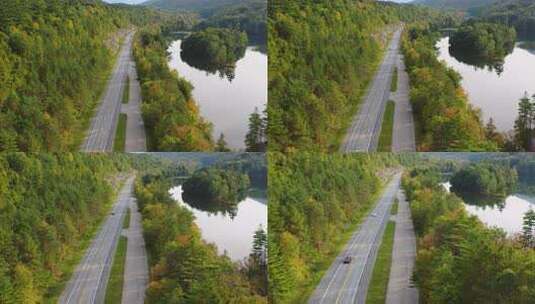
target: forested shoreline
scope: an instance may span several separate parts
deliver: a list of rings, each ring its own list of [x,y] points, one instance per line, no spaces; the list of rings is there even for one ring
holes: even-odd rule
[[[480,112],[469,103],[468,98],[461,86],[461,79],[459,74],[438,60],[434,46],[439,36],[429,25],[420,25],[409,28],[404,34],[402,45],[402,49],[411,83],[410,94],[410,99],[413,106],[416,123],[417,142],[419,151],[498,151],[498,143],[494,141],[495,134],[487,133],[482,121]]]
[[[84,248],[111,206],[115,193],[121,184],[120,174],[125,175],[130,165],[125,155],[62,154],[39,154],[1,153],[0,158],[0,249],[0,302],[8,304],[29,303],[42,303],[58,297],[63,285],[69,278],[73,269],[72,263],[81,257]]]
[[[469,57],[477,57],[489,61],[501,62],[505,56],[512,52],[516,39],[516,31],[512,28],[499,24],[480,22],[471,20],[464,23],[457,29],[450,39],[450,51],[452,54],[459,53],[467,53]]]
[[[192,85],[169,68],[167,58],[168,38],[163,35],[160,27],[146,29],[139,33],[139,38],[134,44],[134,54],[142,88],[142,112],[148,137],[148,149],[156,151],[212,151],[214,147],[212,136],[212,126],[201,117],[196,103],[192,96]]]
[[[527,236],[507,236],[503,230],[486,226],[474,216],[470,216],[464,208],[462,200],[453,194],[447,192],[440,184],[440,175],[432,168],[418,170],[414,169],[403,175],[402,184],[410,204],[413,221],[418,241],[415,272],[413,276],[416,285],[419,289],[422,303],[529,303],[535,298],[535,291],[531,283],[535,280],[535,276],[532,270],[535,265],[535,252],[525,240],[531,238],[532,230],[526,230]]]
[[[147,248],[150,258],[151,277],[147,293],[147,303],[172,303],[176,302],[185,303],[267,303],[266,295],[267,273],[265,269],[265,238],[260,231],[256,233],[254,250],[245,264],[233,263],[229,257],[218,255],[215,245],[206,243],[202,238],[200,231],[194,222],[193,214],[184,207],[178,205],[168,192],[172,185],[169,179],[159,174],[153,174],[137,179],[135,188],[143,219],[143,225]]]
[[[451,189],[456,192],[465,193],[471,193],[486,196],[499,197],[503,198],[512,193],[517,188],[518,175],[516,170],[506,165],[503,165],[491,163],[481,163],[477,164],[473,164],[457,171],[451,178]]]

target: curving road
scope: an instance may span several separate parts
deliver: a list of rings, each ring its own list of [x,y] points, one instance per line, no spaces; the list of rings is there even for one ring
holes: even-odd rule
[[[121,190],[113,207],[112,212],[105,221],[100,231],[91,244],[82,260],[77,267],[66,287],[60,297],[59,304],[89,303],[87,304],[99,303],[103,303],[113,259],[122,229],[123,219],[130,202],[133,189],[133,183],[134,177],[130,177]]]
[[[383,234],[387,223],[390,217],[390,208],[395,196],[399,189],[401,174],[397,173],[389,183],[375,208],[364,221],[352,237],[346,246],[325,274],[310,299],[308,303],[323,303],[327,304],[344,303],[365,303],[369,284],[372,274],[378,249],[381,243]],[[349,264],[344,264],[343,261],[346,256],[351,256],[353,261]]]
[[[350,127],[347,131],[346,135],[341,147],[341,152],[370,151],[376,151],[379,139],[386,103],[390,95],[391,82],[394,67],[397,63],[402,28],[400,27],[394,33],[381,65],[378,70],[369,89],[368,93],[357,114],[354,118]]]
[[[113,147],[118,121],[119,115],[121,111],[122,100],[128,73],[132,65],[132,46],[134,31],[130,31],[127,35],[119,54],[116,65],[108,82],[108,86],[97,111],[92,120],[90,128],[87,132],[85,141],[81,148],[82,152],[109,152],[113,151]],[[130,81],[137,82],[137,77],[132,77]],[[134,91],[136,90],[136,86],[132,86]]]

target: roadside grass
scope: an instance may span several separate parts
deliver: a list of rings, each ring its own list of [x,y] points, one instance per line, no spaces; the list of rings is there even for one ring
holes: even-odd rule
[[[122,103],[124,104],[128,104],[129,102],[129,97],[130,83],[130,79],[127,75],[127,77],[124,90],[123,89]]]
[[[126,128],[127,118],[127,114],[123,113],[121,113],[119,117],[119,120],[117,128],[116,133],[114,144],[114,149],[113,147],[114,152],[124,152],[125,146]]]
[[[396,215],[398,212],[398,208],[399,200],[396,198],[394,201],[394,202],[391,208],[391,215]]]
[[[120,236],[119,242],[115,254],[106,291],[105,299],[104,303],[109,304],[121,303],[122,299],[122,295],[124,276],[124,269],[126,256],[127,242],[127,238],[124,236]]]
[[[127,207],[127,212],[125,216],[125,218],[123,222],[123,229],[128,229],[130,225],[130,222],[131,212],[129,207]]]
[[[395,103],[391,100],[389,100],[386,107],[382,125],[381,132],[379,140],[378,149],[376,149],[380,152],[390,152],[391,150],[392,143],[393,125],[394,119]]]
[[[370,283],[366,300],[366,304],[383,304],[385,303],[388,284],[392,258],[393,245],[395,229],[395,222],[389,221],[387,225],[377,257],[373,271],[372,277]]]
[[[333,263],[335,259],[346,245],[349,240],[359,227],[364,219],[373,209],[379,199],[384,192],[385,188],[388,183],[388,180],[373,196],[373,197],[367,205],[363,206],[359,213],[355,217],[354,221],[348,225],[347,229],[342,233],[340,234],[339,238],[333,241],[335,244],[332,251],[324,255],[323,259],[311,265],[310,277],[307,283],[300,286],[296,286],[292,295],[287,303],[297,304],[306,303],[326,272]]]
[[[390,90],[391,92],[395,92],[397,91],[398,83],[398,69],[399,68],[395,67],[393,73],[391,82],[391,86]]]

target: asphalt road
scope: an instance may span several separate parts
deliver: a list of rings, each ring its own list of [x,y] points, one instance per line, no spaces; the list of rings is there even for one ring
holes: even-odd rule
[[[392,152],[411,152],[416,151],[415,134],[415,129],[412,108],[409,98],[409,79],[404,62],[403,57],[400,53],[397,58],[398,76],[398,82],[397,91],[391,94],[391,98],[395,103],[394,123],[392,141]]]
[[[397,173],[387,186],[375,209],[371,212],[351,238],[346,247],[339,255],[323,277],[320,283],[309,300],[309,303],[323,303],[327,304],[344,303],[365,303],[368,287],[372,274],[378,249],[381,243],[385,228],[390,216],[390,208],[394,198],[399,189],[401,174]],[[344,265],[343,261],[346,256],[352,256],[352,262]]]
[[[117,62],[111,77],[108,82],[108,86],[103,96],[98,109],[92,120],[90,128],[87,132],[85,141],[81,149],[84,152],[111,152],[113,149],[114,140],[120,112],[121,108],[123,93],[131,60],[132,43],[134,32],[129,32],[126,37],[118,57]]]
[[[399,50],[400,39],[402,28],[398,28],[393,35],[383,60],[369,88],[368,93],[364,101],[361,105],[358,113],[354,118],[350,127],[347,131],[346,136],[341,146],[341,152],[366,151],[376,151],[381,129],[384,112],[390,93],[391,84],[393,69],[397,61]]]
[[[131,212],[129,228],[124,233],[128,239],[124,275],[124,280],[122,298],[122,304],[143,304],[145,297],[145,291],[148,284],[149,274],[148,263],[142,231],[142,217],[138,210],[137,200],[132,196],[129,207]]]
[[[66,287],[60,297],[59,304],[86,303],[103,303],[107,284],[113,259],[122,229],[124,215],[131,199],[131,194],[133,190],[133,183],[134,177],[130,177],[122,188],[112,209],[112,213],[108,217],[103,224],[100,231],[91,244],[82,260],[77,267]]]
[[[128,69],[129,83],[130,81],[129,92],[129,100],[128,104],[122,104],[121,112],[127,114],[127,120],[125,144],[125,152],[146,152],[146,140],[145,129],[141,113],[141,89],[135,65],[135,63],[131,57],[130,65]]]
[[[398,212],[395,216],[396,227],[395,231],[392,261],[389,278],[386,299],[386,304],[419,304],[419,294],[417,288],[412,286],[411,276],[413,272],[416,255],[416,239],[409,205],[404,194],[401,190],[398,195]]]

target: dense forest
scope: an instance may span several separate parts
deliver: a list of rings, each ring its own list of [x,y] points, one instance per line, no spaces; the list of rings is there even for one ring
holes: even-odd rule
[[[410,5],[401,5],[371,1],[328,0],[315,1],[313,5],[306,1],[285,1],[275,0],[268,3],[269,97],[268,110],[269,120],[268,133],[270,150],[275,151],[283,151],[295,149],[310,150],[337,150],[343,136],[374,73],[393,27],[401,21],[422,20],[439,17],[439,14],[427,9]]]
[[[499,0],[501,1],[496,1],[491,5],[484,7],[477,11],[477,16],[487,21],[501,23],[515,28],[520,38],[525,39],[535,39],[535,3],[530,0]]]
[[[494,140],[497,136],[492,132],[487,132],[481,120],[480,112],[471,106],[465,93],[460,84],[461,79],[459,74],[438,60],[434,46],[439,35],[427,26],[415,26],[407,30],[404,34],[402,45],[402,49],[411,83],[410,96],[416,122],[418,150],[425,151],[494,151],[498,149],[498,144]]]
[[[155,29],[147,29],[139,34],[139,38],[134,45],[134,54],[142,88],[142,112],[148,138],[147,138],[149,150],[164,151],[208,151],[213,150],[214,144],[211,136],[212,126],[200,117],[199,110],[192,96],[192,85],[169,68],[167,61],[167,51],[168,41],[160,31],[160,27]]]
[[[534,266],[535,252],[524,240],[531,240],[533,236],[508,237],[502,230],[485,226],[476,217],[468,215],[463,206],[462,200],[453,194],[447,192],[439,183],[439,174],[432,170],[414,170],[404,175],[402,182],[409,201],[418,241],[415,272],[413,278],[420,292],[420,303],[446,304],[465,303],[532,303],[535,298],[535,289],[532,283],[535,279]],[[525,232],[531,233],[533,226],[526,225]],[[529,224],[530,217],[528,213],[526,223]]]
[[[4,1],[0,7],[0,150],[9,151],[76,150],[83,137],[83,133],[102,90],[113,62],[113,56],[119,46],[119,29],[125,27],[128,22],[127,11],[92,1],[73,0],[75,1],[12,0]]]
[[[197,12],[204,17],[208,17],[212,15],[216,12],[226,7],[247,3],[258,1],[259,0],[149,0],[145,2],[144,1],[143,5],[154,7],[162,10],[173,11],[183,11],[185,10]]]
[[[168,191],[171,186],[170,180],[157,175],[139,179],[136,183],[136,193],[143,217],[143,226],[147,249],[149,253],[151,272],[146,302],[151,303],[267,303],[266,296],[266,278],[265,264],[266,238],[264,232],[259,231],[255,234],[254,249],[248,261],[244,264],[233,263],[228,257],[218,255],[216,247],[203,241],[199,229],[195,224],[192,213],[185,208],[178,205],[171,197]]]
[[[197,68],[211,72],[230,69],[232,74],[236,62],[244,56],[248,42],[247,35],[237,30],[222,28],[209,28],[193,33],[184,40],[181,45],[181,58],[190,65]]]
[[[451,178],[451,190],[455,192],[464,193],[471,193],[485,196],[504,197],[512,193],[516,188],[518,180],[518,175],[516,170],[506,165],[501,165],[494,162],[484,162],[480,163],[472,164],[457,171]]]
[[[267,175],[267,161],[265,153],[241,153],[238,154],[230,160],[222,160],[214,164],[214,166],[223,170],[230,170],[243,173],[247,175],[251,186],[252,187],[262,190],[266,190],[268,186]]]
[[[76,0],[70,1],[56,0],[48,1],[38,0],[30,1],[12,0],[0,6],[0,150],[7,151],[61,151],[78,149],[95,108],[103,91],[122,41],[127,29],[133,26],[144,27],[150,23],[190,27],[196,22],[195,15],[183,13],[174,15],[126,5],[110,5],[97,1]],[[148,103],[144,108],[145,117],[150,121],[148,133],[159,139],[152,147],[157,148],[191,150],[211,147],[210,140],[199,141],[197,128],[209,128],[199,121],[197,110],[193,104],[173,102],[174,91],[181,86],[187,91],[188,84],[177,85],[178,80],[154,83],[151,90],[145,88],[143,97]],[[158,57],[138,49],[137,58],[141,60],[144,76],[151,70],[161,78],[166,70],[159,67],[157,72]],[[150,120],[163,104],[166,110],[176,109],[182,114],[164,116],[165,122]],[[147,36],[140,35],[138,45],[153,47]],[[163,89],[169,92],[167,96],[160,96]],[[158,103],[158,98],[165,99],[166,104]]]
[[[236,5],[225,7],[217,11],[211,16],[197,25],[196,28],[201,29],[211,27],[236,29],[247,33],[250,42],[265,44],[267,41],[267,0],[254,0],[252,1],[243,1]]]
[[[199,200],[208,201],[209,204],[218,204],[231,206],[235,206],[239,202],[245,198],[250,185],[249,176],[234,170],[229,170],[214,168],[204,168],[197,171],[182,184],[183,194],[184,201],[192,201]]]
[[[110,208],[115,193],[120,186],[129,168],[129,162],[124,155],[72,154],[67,153],[55,154],[39,154],[5,153],[0,156],[0,303],[10,304],[27,303],[38,303],[59,298],[62,284],[68,280],[73,270],[72,266],[80,257],[91,236]]]
[[[474,21],[469,21],[462,24],[450,38],[450,53],[456,58],[464,62],[471,63],[472,58],[477,59],[474,61],[481,61],[502,62],[506,55],[512,52],[516,39],[516,31],[512,28],[499,24]]]
[[[414,3],[421,4],[437,8],[450,10],[454,9],[471,11],[469,10],[480,7],[490,5],[497,0],[415,0]]]
[[[321,278],[321,274],[335,257],[343,244],[375,201],[385,182],[392,172],[392,168],[399,165],[399,159],[390,154],[354,154],[350,155],[334,154],[302,153],[283,154],[271,153],[268,158],[269,186],[268,235],[270,300],[274,303],[304,303]]]

